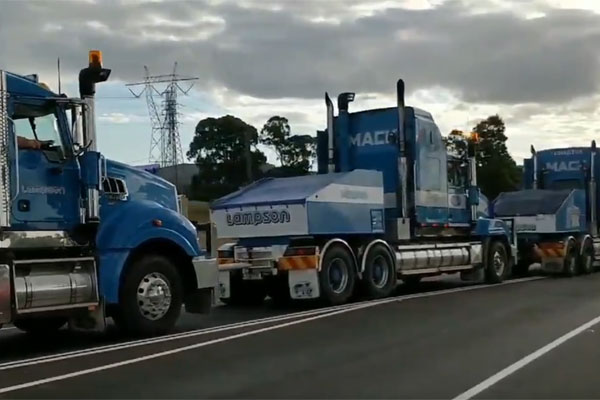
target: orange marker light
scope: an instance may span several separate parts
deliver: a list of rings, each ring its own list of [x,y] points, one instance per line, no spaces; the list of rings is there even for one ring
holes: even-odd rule
[[[154,219],[152,222],[153,226],[157,227],[161,227],[163,223],[162,221],[158,219]]]
[[[102,67],[102,52],[98,50],[91,50],[89,53],[89,66],[92,67]]]
[[[470,136],[472,141],[477,142],[475,143],[479,142],[479,134],[476,132],[471,132]]]

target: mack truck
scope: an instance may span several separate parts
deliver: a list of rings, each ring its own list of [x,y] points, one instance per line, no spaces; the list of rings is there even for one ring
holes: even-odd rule
[[[419,108],[405,106],[403,80],[397,82],[397,103],[395,107],[349,112],[349,106],[356,94],[348,92],[339,95],[337,117],[331,99],[326,92],[327,128],[317,134],[318,174],[286,178],[265,178],[211,203],[211,215],[219,240],[229,237],[231,241],[220,246],[217,253],[221,300],[227,304],[244,304],[262,302],[267,295],[276,301],[295,299],[316,299],[335,305],[346,303],[356,294],[370,298],[390,296],[400,280],[413,286],[423,277],[459,272],[465,280],[485,279],[489,283],[499,283],[507,277],[516,258],[515,236],[509,221],[487,217],[487,200],[480,192],[477,185],[474,145],[463,158],[449,155],[439,129],[430,113]]]
[[[53,92],[34,75],[23,76],[0,70],[0,325],[10,323],[24,331],[37,334],[57,331],[66,325],[75,330],[104,330],[109,316],[125,333],[137,335],[163,334],[174,326],[184,305],[188,312],[207,313],[213,303],[218,273],[216,260],[199,247],[195,227],[178,211],[178,195],[173,185],[157,176],[105,158],[97,149],[94,103],[96,84],[108,80],[111,71],[102,66],[102,52],[90,51],[88,66],[79,73],[79,99]]]
[[[549,273],[561,273],[567,276],[591,273],[600,255],[600,239],[598,235],[598,190],[595,177],[600,173],[600,167],[596,159],[598,152],[595,141],[588,147],[557,148],[538,151],[531,145],[531,157],[524,160],[523,177],[523,190],[500,194],[491,205],[491,211],[498,218],[509,218],[515,223],[519,259],[514,268],[515,274],[526,274],[531,264],[539,263],[543,271]]]

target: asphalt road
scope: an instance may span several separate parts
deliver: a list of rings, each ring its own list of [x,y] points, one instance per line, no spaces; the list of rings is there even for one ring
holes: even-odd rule
[[[455,280],[433,281],[423,285],[418,293],[401,289],[396,298],[373,302],[358,302],[345,307],[316,309],[309,307],[277,309],[269,305],[253,309],[219,308],[209,317],[184,315],[174,335],[142,341],[127,341],[111,329],[106,335],[74,335],[67,332],[45,340],[36,340],[14,330],[0,330],[0,397],[11,398],[456,398],[600,398],[600,380],[596,379],[600,358],[600,274],[569,279],[550,278],[508,282],[502,285],[465,285]]]

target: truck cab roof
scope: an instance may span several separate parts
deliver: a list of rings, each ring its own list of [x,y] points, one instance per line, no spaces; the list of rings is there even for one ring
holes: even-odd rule
[[[49,98],[58,97],[59,95],[50,90],[45,84],[39,82],[36,75],[24,76],[7,72],[6,74],[7,86],[9,93],[14,96],[32,97],[39,98]]]

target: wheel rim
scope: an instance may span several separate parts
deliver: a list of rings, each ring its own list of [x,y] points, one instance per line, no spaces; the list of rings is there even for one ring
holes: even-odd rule
[[[503,274],[505,267],[505,261],[503,256],[499,250],[495,250],[492,261],[494,269],[497,275],[500,276]]]
[[[138,287],[137,294],[137,300],[140,313],[147,319],[152,320],[157,320],[163,317],[169,310],[171,303],[171,292],[168,280],[165,276],[157,272],[154,272],[147,275],[142,279]]]
[[[330,285],[331,288],[334,293],[339,294],[343,292],[346,288],[348,283],[348,278],[349,274],[348,267],[342,258],[337,258],[332,260],[329,266],[328,273]]]
[[[389,275],[389,269],[384,256],[380,256],[375,257],[373,261],[372,275],[371,279],[374,286],[381,289],[381,288],[385,287],[388,281]]]

